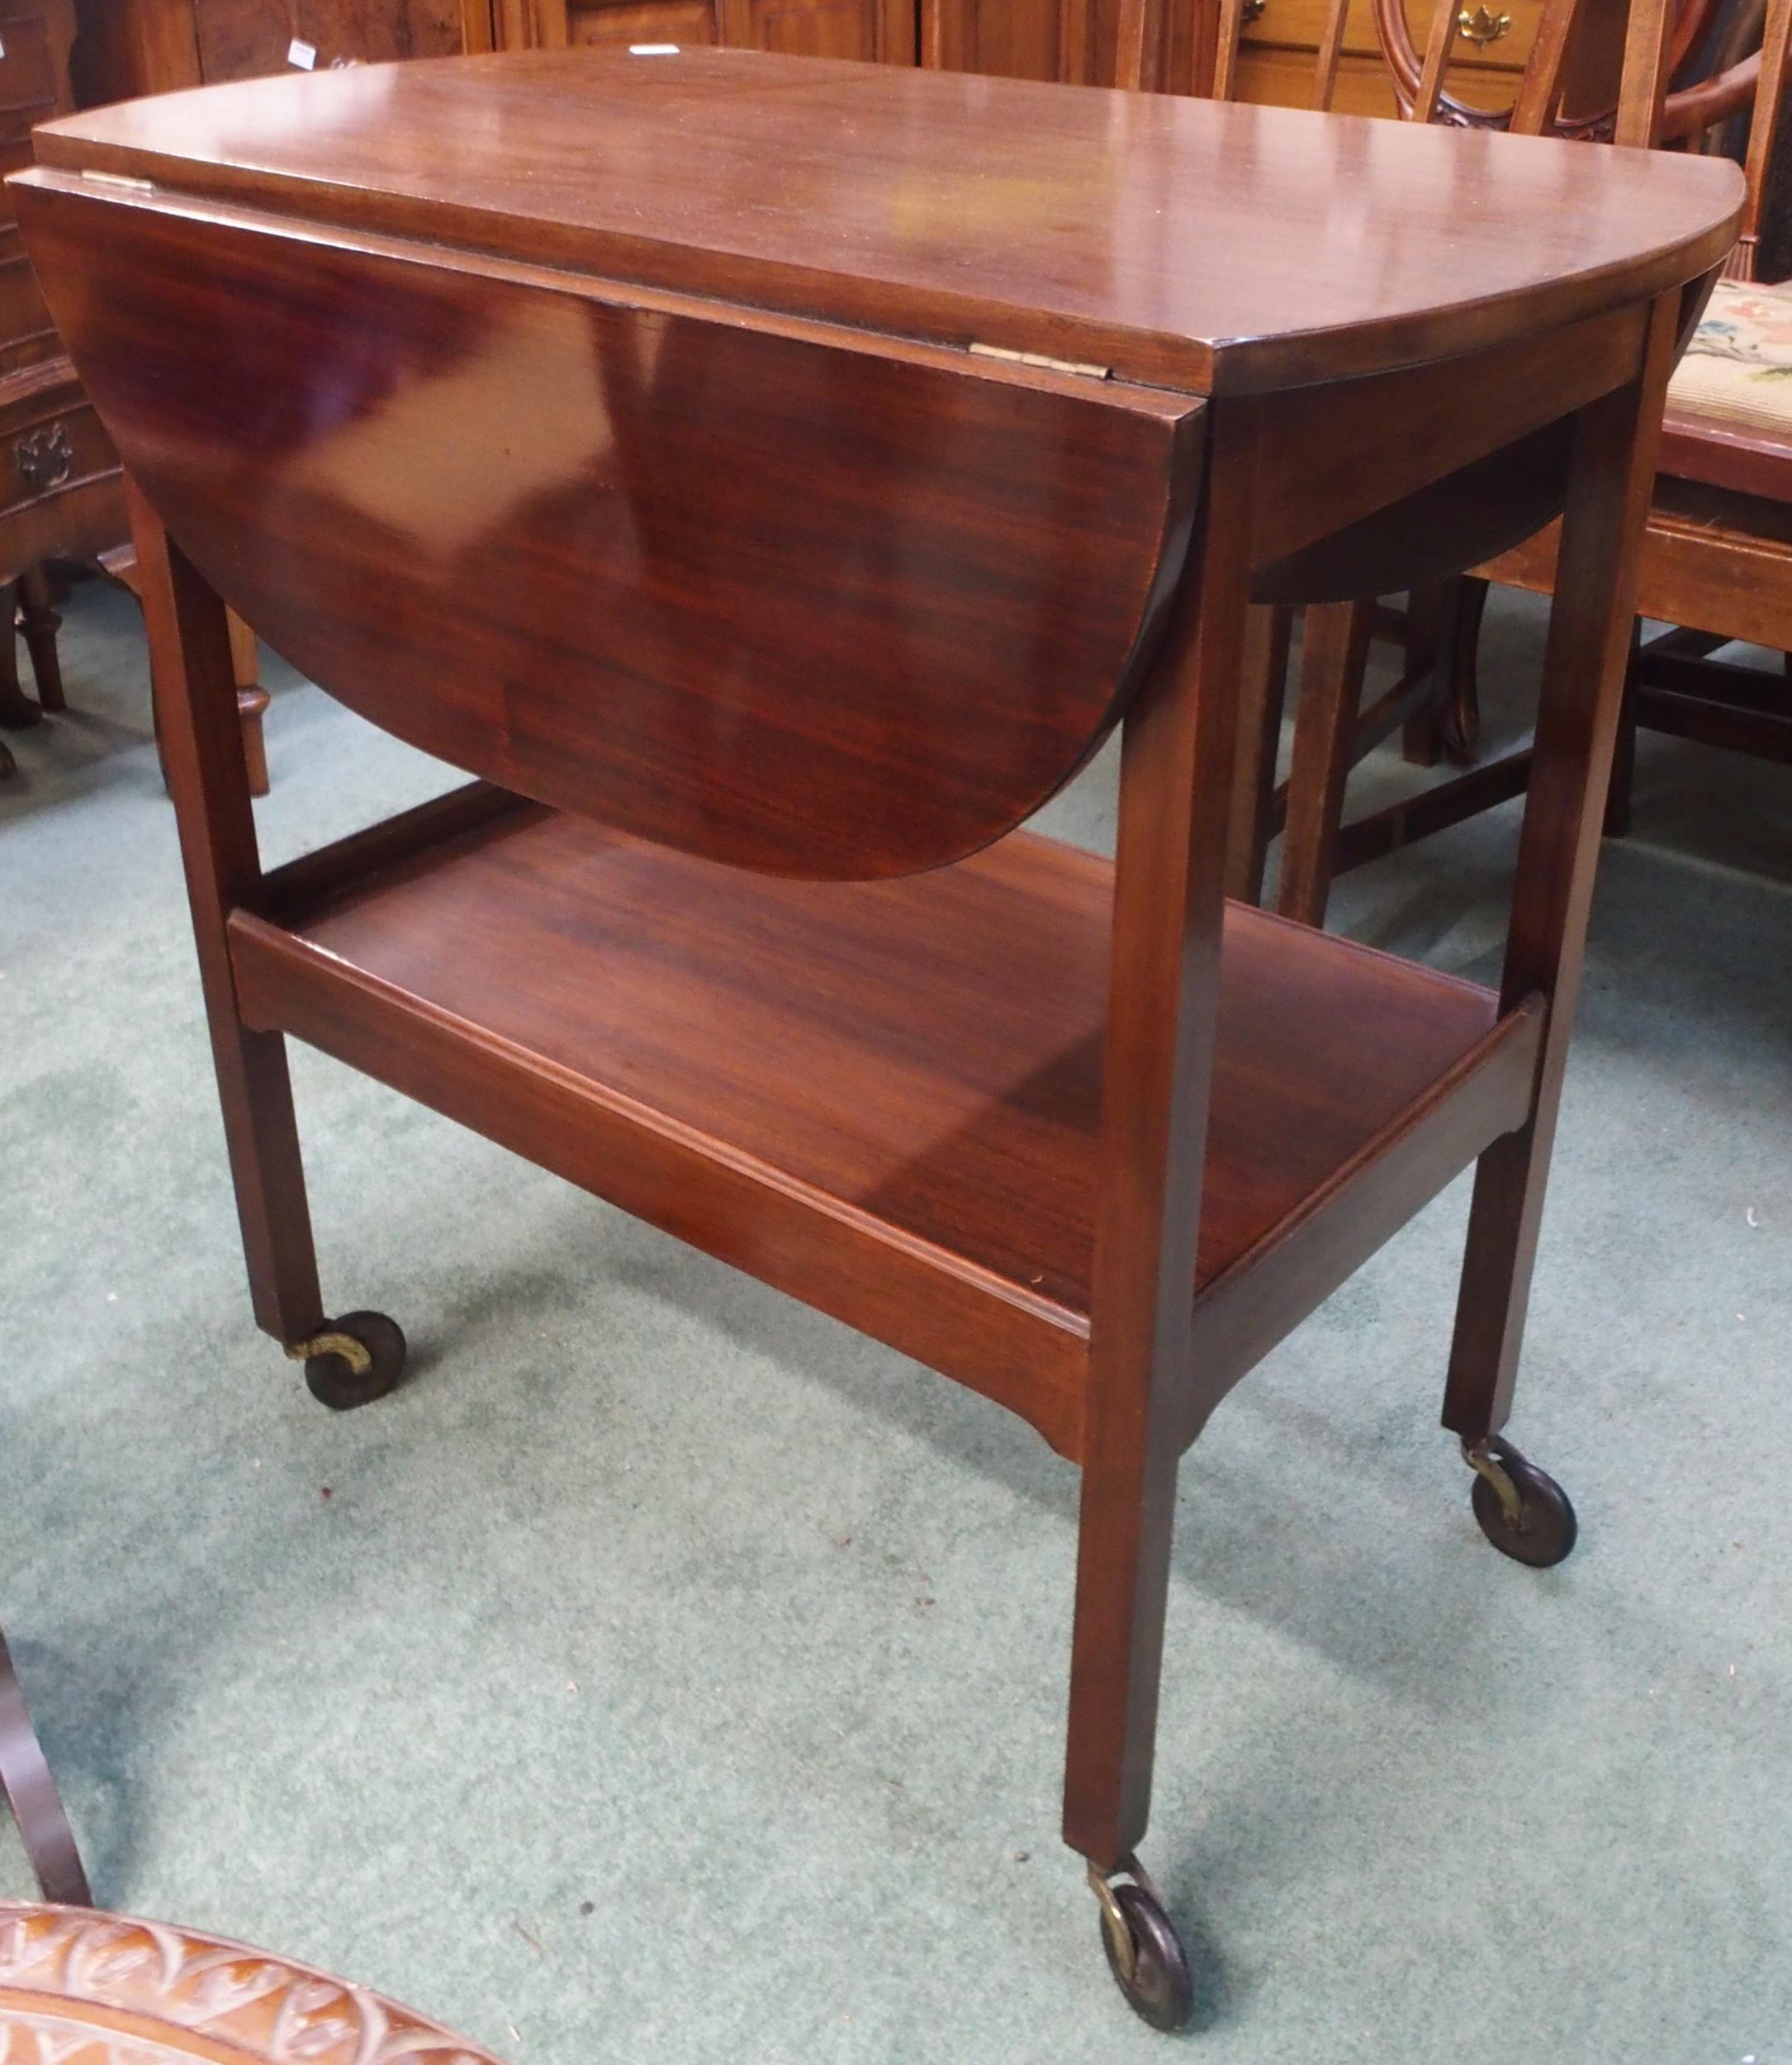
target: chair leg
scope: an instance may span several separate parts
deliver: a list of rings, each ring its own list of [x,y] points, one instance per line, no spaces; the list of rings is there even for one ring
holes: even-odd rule
[[[17,619],[17,583],[0,584],[0,728],[12,729],[30,728],[41,722],[45,711],[40,704],[25,694],[18,676]]]
[[[1281,914],[1313,927],[1324,923],[1346,779],[1352,761],[1372,619],[1372,604],[1318,605],[1307,608],[1278,907]]]
[[[1480,635],[1491,584],[1486,579],[1464,574],[1451,582],[1445,645],[1441,658],[1444,677],[1439,705],[1440,742],[1444,752],[1456,765],[1467,767],[1476,760],[1480,744],[1480,713],[1478,668]]]
[[[1272,805],[1293,618],[1290,605],[1253,605],[1247,615],[1238,745],[1228,843],[1226,895],[1253,904],[1261,903],[1268,846],[1272,836]]]
[[[1428,668],[1433,677],[1433,694],[1404,723],[1402,733],[1402,756],[1411,764],[1429,767],[1444,757],[1462,767],[1473,763],[1479,742],[1478,643],[1490,583],[1480,577],[1464,575],[1413,590],[1408,605],[1407,671],[1415,677]]]
[[[62,620],[53,606],[50,580],[43,567],[38,564],[21,575],[17,585],[21,629],[31,657],[40,702],[45,711],[59,712],[66,708],[56,639]]]
[[[1619,710],[1610,786],[1608,793],[1603,823],[1603,835],[1612,839],[1627,836],[1631,830],[1637,741],[1636,692],[1642,644],[1642,620],[1633,621],[1622,700]]]
[[[236,700],[251,795],[258,797],[268,795],[270,786],[263,719],[271,698],[258,681],[258,651],[255,632],[233,611],[228,614],[232,669],[236,687]]]
[[[54,1904],[91,1906],[91,1891],[62,1802],[31,1720],[3,1635],[0,1634],[0,1786],[17,1821],[28,1860],[44,1899]]]

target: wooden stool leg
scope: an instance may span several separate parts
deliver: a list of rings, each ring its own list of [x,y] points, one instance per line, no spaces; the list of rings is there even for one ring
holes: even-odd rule
[[[1268,845],[1272,836],[1272,805],[1293,618],[1292,606],[1253,605],[1247,614],[1237,758],[1228,843],[1226,895],[1254,904],[1261,903]]]
[[[1502,984],[1503,1009],[1540,994],[1548,1013],[1530,1122],[1489,1147],[1477,1165],[1443,1422],[1469,1446],[1497,1433],[1510,1412],[1582,956],[1612,754],[1631,642],[1638,567],[1676,318],[1671,296],[1655,306],[1644,365],[1638,380],[1583,409],[1577,424]]]
[[[18,677],[17,583],[0,586],[0,729],[26,729],[40,723],[45,712],[40,704],[25,694]]]
[[[270,786],[263,719],[271,699],[258,681],[258,647],[254,630],[234,612],[227,612],[232,665],[248,778],[253,796],[268,795]]]
[[[59,712],[66,708],[56,640],[62,620],[53,606],[50,580],[42,565],[29,568],[18,582],[21,628],[31,661],[40,702],[45,711]]]
[[[1237,685],[1243,656],[1254,412],[1247,404],[1216,423],[1200,557],[1188,572],[1166,647],[1125,724],[1107,1026],[1104,1049],[1102,1135],[1064,1827],[1066,1841],[1091,1861],[1114,1956],[1127,1907],[1156,1901],[1133,1856],[1148,1821],[1177,1473],[1189,1418],[1192,1325],[1189,1260],[1196,1251],[1219,980],[1225,851],[1239,716]],[[1155,1984],[1175,1992],[1173,1968],[1142,1951],[1137,1972],[1121,1982],[1145,2014],[1166,2009],[1141,2006],[1132,1982],[1150,1964]],[[1114,1872],[1132,1873],[1135,1884],[1117,1891],[1107,1881]]]
[[[1278,906],[1280,914],[1310,926],[1322,926],[1328,900],[1346,780],[1352,762],[1372,619],[1372,604],[1311,605],[1307,608]]]
[[[85,1906],[92,1905],[89,1886],[62,1802],[30,1718],[3,1635],[0,1635],[0,1784],[17,1823],[28,1860],[44,1899],[52,1903]]]
[[[1478,662],[1481,632],[1491,584],[1482,577],[1464,575],[1448,583],[1447,634],[1440,660],[1439,742],[1444,753],[1456,765],[1467,767],[1475,761],[1480,743]]]
[[[1478,652],[1480,632],[1490,583],[1477,577],[1464,575],[1415,588],[1410,596],[1407,615],[1407,671],[1411,679],[1429,670],[1432,686],[1424,705],[1406,719],[1402,730],[1402,756],[1411,764],[1431,767],[1445,756],[1458,766],[1472,763],[1479,741]]]
[[[128,489],[149,637],[158,729],[167,780],[175,807],[255,1317],[262,1328],[289,1346],[317,1334],[325,1322],[283,1040],[244,1027],[237,1013],[225,926],[231,909],[256,904],[262,878],[237,701],[230,638],[225,606],[167,534],[133,485]]]

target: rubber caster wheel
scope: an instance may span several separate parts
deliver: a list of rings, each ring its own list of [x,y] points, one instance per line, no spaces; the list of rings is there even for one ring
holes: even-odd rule
[[[1578,1532],[1577,1518],[1567,1493],[1557,1483],[1505,1441],[1495,1440],[1483,1445],[1483,1455],[1491,1469],[1469,1458],[1477,1473],[1472,1492],[1472,1511],[1488,1540],[1505,1555],[1533,1568],[1549,1568],[1563,1561],[1574,1549]],[[1515,1512],[1503,1495],[1494,1471],[1504,1475],[1516,1498]]]
[[[402,1374],[407,1351],[405,1336],[397,1323],[383,1314],[363,1310],[328,1322],[316,1336],[287,1350],[288,1355],[303,1358],[306,1384],[315,1398],[334,1411],[346,1411],[370,1403],[391,1393]]]
[[[1155,1896],[1141,1885],[1112,1884],[1107,1889],[1114,1906],[1103,1901],[1100,1923],[1103,1948],[1116,1983],[1135,2012],[1154,2029],[1173,2034],[1186,2027],[1194,2010],[1193,1983],[1186,1952],[1176,1931]],[[1126,1941],[1117,1939],[1123,1925]]]

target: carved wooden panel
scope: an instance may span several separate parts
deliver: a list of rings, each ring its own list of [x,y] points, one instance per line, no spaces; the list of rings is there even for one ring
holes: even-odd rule
[[[86,1911],[0,1903],[0,2065],[211,2065],[223,2055],[267,2065],[500,2065],[492,2054],[367,1990],[320,1972],[189,1930]]]

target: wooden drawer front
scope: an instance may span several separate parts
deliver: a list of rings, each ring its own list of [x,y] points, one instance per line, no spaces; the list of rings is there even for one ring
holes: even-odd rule
[[[27,135],[17,140],[0,142],[0,180],[10,173],[24,169],[36,161],[33,148]],[[16,213],[10,189],[0,184],[0,227],[7,227],[16,223]]]
[[[47,310],[16,226],[0,227],[0,345],[52,327]]]
[[[62,350],[29,261],[17,247],[17,230],[0,230],[0,376],[56,355]]]
[[[90,404],[83,401],[59,409],[53,406],[0,411],[0,516],[117,469],[118,461],[113,447]]]
[[[35,122],[45,119],[58,103],[58,89],[45,25],[40,17],[9,16],[0,12],[0,45],[3,45],[3,55],[0,55],[0,135],[9,140],[24,136]]]
[[[1510,26],[1490,40],[1478,42],[1463,34],[1455,40],[1445,88],[1472,104],[1504,105],[1511,97],[1505,78],[1479,79],[1474,75],[1521,72],[1533,45],[1540,10],[1537,0],[1506,0],[1480,8],[1480,0],[1471,0],[1462,10],[1480,25],[1509,21]],[[1243,30],[1244,63],[1276,50],[1292,60],[1273,67],[1277,78],[1287,79],[1294,91],[1249,94],[1247,97],[1310,105],[1313,89],[1312,58],[1317,50],[1327,9],[1326,0],[1263,0],[1262,12]],[[1353,105],[1344,96],[1344,78],[1355,73],[1359,102],[1364,92],[1363,74],[1387,74],[1375,30],[1371,0],[1353,0],[1347,21],[1338,107],[1353,112],[1384,112]],[[1422,54],[1429,28],[1430,0],[1406,0],[1407,17],[1415,48]],[[1387,109],[1392,111],[1391,87],[1387,88]]]
[[[568,12],[570,40],[577,44],[670,43],[681,45],[713,45],[722,40],[715,8],[709,0],[647,0],[645,4],[578,6]]]
[[[1316,53],[1259,45],[1246,47],[1241,54],[1235,94],[1243,102],[1300,107],[1312,105]],[[1380,59],[1349,54],[1342,59],[1331,105],[1335,112],[1387,118],[1397,116],[1399,110],[1390,75]]]
[[[913,62],[913,13],[891,0],[637,0],[635,4],[589,4],[571,7],[567,16],[570,40],[576,44],[723,44],[791,55],[872,60],[884,55]],[[880,45],[889,40],[902,46],[888,53]]]
[[[724,22],[727,41],[782,54],[871,61],[885,54],[879,50],[879,0],[725,0]],[[905,59],[913,62],[913,34]]]

